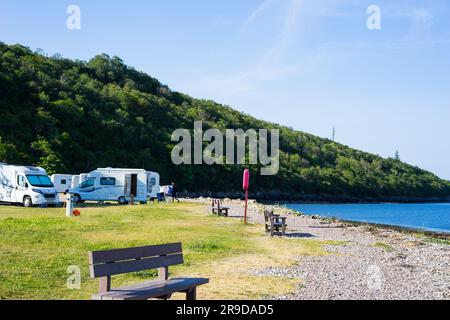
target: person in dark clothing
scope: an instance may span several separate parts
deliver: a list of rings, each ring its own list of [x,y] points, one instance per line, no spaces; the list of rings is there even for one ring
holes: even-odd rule
[[[177,188],[175,183],[173,181],[172,184],[172,197],[174,203],[176,201],[179,202],[181,201],[177,198]]]

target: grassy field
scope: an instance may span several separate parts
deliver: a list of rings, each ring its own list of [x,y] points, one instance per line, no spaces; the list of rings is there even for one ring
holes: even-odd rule
[[[305,239],[291,239],[269,238],[264,235],[262,226],[244,225],[237,219],[218,218],[209,215],[206,208],[198,204],[183,203],[131,206],[113,206],[82,208],[80,218],[65,218],[63,209],[43,209],[0,206],[0,299],[87,299],[98,290],[98,282],[89,278],[87,259],[87,251],[176,242],[182,241],[185,255],[185,265],[170,268],[171,276],[198,276],[210,278],[210,284],[199,288],[198,299],[258,299],[292,292],[298,284],[295,280],[266,277],[256,277],[249,274],[249,270],[266,266],[284,266],[292,264],[298,255],[319,255],[326,254],[323,248],[324,242]],[[113,277],[113,287],[138,282],[154,277],[155,271],[144,272]],[[68,275],[67,268],[73,265],[81,267],[81,290],[68,290],[66,284]],[[180,295],[174,298],[184,298]]]

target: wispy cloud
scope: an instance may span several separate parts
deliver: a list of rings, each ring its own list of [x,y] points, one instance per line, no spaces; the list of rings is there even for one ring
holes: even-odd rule
[[[422,7],[418,6],[406,5],[403,6],[399,5],[390,5],[385,9],[385,13],[388,18],[400,20],[400,19],[404,20],[409,24],[409,28],[406,34],[404,34],[400,40],[412,43],[425,42],[429,42],[432,38],[432,32],[431,32],[433,24],[436,20],[435,14],[429,9]]]
[[[284,24],[283,35],[287,35],[286,36],[291,34],[297,22],[297,21],[299,14],[301,5],[303,1],[304,0],[292,0],[291,4],[286,15],[284,20]]]
[[[265,60],[272,60],[280,58],[291,45],[295,38],[295,34],[297,23],[299,18],[300,10],[303,0],[291,0],[291,2],[287,8],[287,11],[283,20],[283,28],[281,32],[278,40],[273,47],[269,50],[267,56],[266,54]]]
[[[406,6],[389,5],[384,12],[390,17],[397,18],[408,18],[413,20],[413,22],[422,23],[427,23],[434,18],[433,14],[427,9],[422,7]]]
[[[260,82],[273,80],[293,75],[298,71],[298,67],[285,64],[280,62],[283,55],[289,48],[292,44],[295,38],[297,22],[298,22],[301,6],[303,0],[291,0],[286,8],[285,14],[283,18],[283,23],[280,29],[280,33],[272,46],[267,49],[263,54],[255,58],[255,62],[248,69],[233,75],[223,78],[222,84],[227,84],[227,87],[232,89],[235,93],[255,90]],[[247,26],[263,13],[266,8],[276,0],[267,0],[262,2],[244,22],[243,26]]]
[[[310,23],[312,18],[321,18],[336,17],[364,19],[367,2],[360,0],[261,0],[258,6],[241,22],[241,36],[246,36],[245,30],[254,24],[258,25],[265,22],[262,18],[275,17],[279,23],[279,29],[276,35],[262,52],[255,53],[253,59],[238,69],[204,75],[196,82],[196,86],[202,86],[202,92],[209,92],[221,97],[233,97],[237,95],[250,93],[254,94],[266,86],[266,82],[273,81],[283,81],[303,73],[307,74],[314,66],[326,64],[336,60],[339,52],[343,55],[347,54],[345,48],[355,51],[362,50],[393,50],[397,47],[401,49],[419,40],[428,41],[427,37],[419,37],[420,33],[418,30],[425,29],[434,19],[432,11],[419,6],[386,4],[382,6],[383,17],[394,18],[402,18],[410,20],[412,26],[408,35],[398,41],[372,42],[359,39],[324,43],[321,47],[313,48],[305,46],[305,50],[315,50],[310,54],[299,54],[297,59],[288,53],[293,48],[302,48],[297,42],[303,23]]]
[[[417,22],[426,23],[430,21],[434,18],[432,14],[427,10],[424,8],[410,8],[405,12],[405,16],[412,18]]]
[[[263,14],[269,5],[273,3],[276,0],[264,0],[264,1],[260,3],[256,9],[245,19],[241,26],[241,31],[245,31],[253,22]]]
[[[264,82],[282,79],[292,76],[298,73],[299,69],[297,65],[290,65],[284,61],[283,56],[286,52],[293,44],[296,36],[298,19],[300,15],[302,0],[266,0],[261,2],[257,8],[244,20],[241,27],[241,31],[245,31],[248,27],[264,14],[269,13],[269,5],[284,5],[285,9],[277,35],[270,46],[264,51],[255,55],[254,59],[245,67],[234,72],[219,74],[212,74],[208,76],[203,75],[201,80],[197,84],[202,86],[202,91],[215,92],[217,97],[232,96],[258,91]]]

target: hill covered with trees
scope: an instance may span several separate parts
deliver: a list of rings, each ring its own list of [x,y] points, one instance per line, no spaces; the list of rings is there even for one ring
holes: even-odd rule
[[[0,161],[17,164],[30,164],[42,166],[50,173],[75,173],[88,172],[99,167],[137,167],[159,172],[165,184],[175,180],[181,189],[201,194],[223,192],[227,195],[240,195],[242,167],[229,165],[172,165],[170,154],[175,143],[171,142],[171,133],[178,128],[193,128],[194,121],[202,120],[205,129],[212,128],[224,129],[275,128],[280,129],[280,172],[274,176],[259,176],[259,166],[249,166],[253,172],[252,187],[253,195],[259,198],[349,201],[360,200],[441,200],[450,195],[450,182],[439,178],[431,173],[394,159],[386,159],[299,131],[260,120],[209,100],[199,100],[171,90],[157,80],[124,64],[118,57],[99,55],[87,62],[65,59],[57,55],[50,57],[19,45],[0,44]]]

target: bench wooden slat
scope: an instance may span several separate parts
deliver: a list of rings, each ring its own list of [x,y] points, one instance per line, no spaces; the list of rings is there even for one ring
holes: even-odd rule
[[[147,246],[131,248],[116,249],[110,250],[90,252],[89,255],[89,263],[90,265],[120,261],[125,260],[129,260],[155,256],[162,255],[166,255],[178,253],[182,253],[182,247],[181,243],[174,243],[172,244],[166,244],[151,246]]]
[[[126,261],[121,261],[113,263],[99,264],[90,265],[90,273],[92,278],[95,278],[120,274],[135,272],[163,267],[167,267],[172,265],[183,264],[184,262],[182,254],[172,254],[172,255],[148,258]]]
[[[181,243],[160,245],[89,252],[90,273],[92,278],[100,278],[100,292],[91,298],[98,300],[145,300],[153,298],[164,299],[169,299],[174,292],[182,292],[186,294],[186,299],[191,300],[196,300],[197,285],[198,286],[208,283],[209,279],[197,278],[168,279],[169,272],[168,267],[174,265],[183,264],[184,262]],[[121,274],[142,271],[152,269],[158,269],[158,280],[132,286],[111,289],[111,276]]]
[[[210,280],[203,278],[183,278],[181,279],[173,279],[165,281],[150,281],[131,286],[116,288],[109,292],[96,294],[92,296],[92,299],[97,300],[145,300],[153,298],[158,298],[176,292],[184,292],[193,289],[197,286],[207,284]]]

